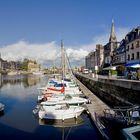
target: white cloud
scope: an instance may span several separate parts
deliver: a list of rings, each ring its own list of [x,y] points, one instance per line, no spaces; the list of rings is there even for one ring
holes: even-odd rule
[[[55,42],[54,41],[49,43],[41,44],[32,44],[24,41],[20,41],[18,42],[10,45],[4,46],[0,49],[1,55],[2,53],[2,58],[6,60],[23,60],[25,58],[34,59],[38,61],[53,60],[57,58],[58,54],[58,49],[56,48],[58,48]]]
[[[68,48],[66,51],[69,58],[74,60],[78,60],[77,61],[84,58],[87,54],[88,56],[88,51],[85,50],[80,48],[79,51],[77,48],[76,50],[74,49]]]
[[[35,60],[39,62],[40,63],[45,64],[49,63],[50,65],[52,62],[52,61],[56,60],[57,63],[60,57],[60,46],[54,41],[42,44],[33,44],[26,41],[19,41],[19,42],[5,46],[4,45],[1,49],[0,47],[0,51],[4,60],[14,60],[14,61],[18,60],[22,60],[25,58],[27,58]],[[83,65],[85,56],[88,55],[89,52],[93,50],[95,50],[96,44],[103,44],[103,45],[107,43],[109,39],[109,31],[107,34],[106,32],[97,36],[94,36],[91,42],[91,43],[83,45],[75,46],[65,46],[66,50],[71,62],[74,64],[78,64]],[[129,31],[129,29],[128,28],[124,28],[120,27],[122,28],[116,28],[116,33],[118,41],[122,40]],[[74,48],[76,49],[73,49]]]
[[[38,44],[34,44],[24,41],[19,41],[19,42],[5,46],[4,46],[1,48],[0,49],[1,55],[2,53],[2,58],[5,60],[11,61],[12,60],[16,61],[19,60],[23,60],[24,58],[28,58],[34,60],[35,60],[40,63],[45,64],[49,63],[49,66],[52,62],[52,61],[56,60],[57,63],[60,58],[60,54],[61,54],[60,50],[60,46],[57,45],[55,41],[49,42],[50,43]],[[84,58],[88,53],[88,52],[82,49],[77,49],[77,50],[69,48],[65,47],[66,48],[67,48],[66,51],[68,55],[72,60],[73,62]]]

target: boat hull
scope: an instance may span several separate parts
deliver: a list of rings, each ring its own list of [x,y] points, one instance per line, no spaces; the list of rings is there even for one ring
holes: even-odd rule
[[[67,119],[76,118],[81,115],[81,114],[84,110],[84,108],[82,107],[76,107],[78,108],[73,109],[75,108],[71,108],[66,110],[53,110],[51,111],[47,110],[49,111],[45,110],[47,111],[43,110],[40,110],[38,113],[40,119],[52,119],[63,120]]]
[[[0,112],[4,111],[4,105],[0,103]]]

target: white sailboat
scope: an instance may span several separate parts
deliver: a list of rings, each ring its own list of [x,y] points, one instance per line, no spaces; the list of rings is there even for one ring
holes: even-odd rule
[[[51,97],[47,97],[47,100],[42,102],[41,101],[41,105],[50,105],[55,104],[53,105],[61,103],[66,103],[70,105],[80,105],[85,104],[89,102],[89,100],[84,98],[78,97],[74,97],[70,95],[52,95]]]
[[[76,106],[70,106],[67,104],[63,103],[61,104],[62,103],[58,104],[46,106],[43,105],[39,111],[38,114],[40,119],[56,119],[63,120],[72,118],[76,118],[84,111],[84,107]]]
[[[64,82],[64,85],[62,82],[58,82],[55,86],[51,86],[47,88],[39,88],[37,89],[41,90],[41,93],[42,94],[38,95],[38,101],[40,101],[44,99],[46,96],[47,98],[47,94],[49,97],[51,93],[52,94],[60,95],[64,93],[64,89],[65,91],[65,95],[78,96],[83,94],[75,84],[71,82]]]
[[[66,99],[65,97],[67,96],[59,96],[61,95],[57,96],[57,97],[55,96],[54,98],[50,97],[50,101],[48,101],[41,103],[41,107],[38,112],[38,115],[40,119],[58,119],[63,120],[73,118],[75,117],[76,119],[85,109],[86,108],[79,106],[70,106],[70,104],[78,103],[77,104],[83,103],[83,100],[79,98],[74,98],[74,97],[70,99]],[[63,85],[60,87],[64,89],[55,89],[55,90],[53,89],[52,91],[59,91],[59,90],[65,94],[65,88],[66,83],[64,81],[64,70],[65,66],[63,62],[65,61],[62,58],[62,77],[63,79],[61,84]],[[62,55],[63,57],[63,45],[61,42]],[[50,87],[49,90],[51,89]],[[47,89],[48,91],[48,88]],[[84,101],[85,103],[85,100]]]

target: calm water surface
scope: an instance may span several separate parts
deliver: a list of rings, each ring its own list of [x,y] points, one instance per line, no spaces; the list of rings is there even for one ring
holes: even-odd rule
[[[82,114],[81,118],[80,119],[80,123],[78,122],[73,122],[73,124],[68,127],[59,127],[59,122],[58,125],[53,125],[48,122],[45,123],[45,124],[36,117],[33,115],[32,111],[35,107],[37,104],[37,96],[38,94],[37,87],[45,86],[47,82],[47,76],[43,77],[37,77],[32,75],[24,76],[20,76],[22,75],[18,76],[1,76],[0,79],[0,102],[4,104],[5,104],[5,109],[4,114],[0,114],[0,140],[6,140],[4,139],[11,140],[44,140],[84,140],[88,139],[88,140],[92,139],[96,140],[100,140],[101,138],[95,127],[90,121],[90,120],[86,114]],[[63,125],[67,126],[67,123]]]

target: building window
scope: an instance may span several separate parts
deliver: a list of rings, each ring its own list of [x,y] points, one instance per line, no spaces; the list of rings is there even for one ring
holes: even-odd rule
[[[132,42],[131,49],[134,49],[134,44]]]
[[[128,43],[129,40],[128,35],[127,37],[126,35],[125,39]]]
[[[136,44],[137,49],[140,45],[138,40],[136,43]]]
[[[134,53],[132,53],[131,61],[132,60],[134,60]]]
[[[131,40],[132,42],[135,38],[135,36],[134,32],[131,36]]]
[[[126,51],[129,51],[129,46],[128,44]]]
[[[137,52],[137,54],[136,58],[139,59],[140,57],[139,52]]]
[[[128,55],[128,62],[130,59],[130,55]]]

